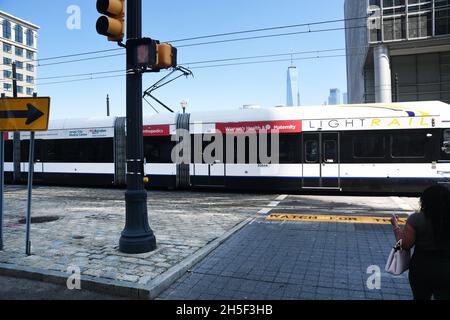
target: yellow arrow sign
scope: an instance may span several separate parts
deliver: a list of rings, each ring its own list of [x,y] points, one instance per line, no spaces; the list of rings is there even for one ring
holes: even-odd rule
[[[44,131],[48,130],[49,115],[50,109],[50,97],[40,97],[38,98],[4,98],[0,99],[0,131]]]

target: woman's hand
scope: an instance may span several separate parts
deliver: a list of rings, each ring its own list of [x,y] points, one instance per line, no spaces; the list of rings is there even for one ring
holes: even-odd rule
[[[398,219],[399,219],[397,215],[392,215],[391,219],[390,220],[391,223],[394,228],[395,228],[399,227],[398,223]]]

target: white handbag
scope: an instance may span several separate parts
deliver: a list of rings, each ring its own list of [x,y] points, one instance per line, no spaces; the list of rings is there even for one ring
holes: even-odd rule
[[[391,251],[388,259],[386,264],[385,271],[394,275],[400,275],[404,272],[409,268],[410,258],[410,251],[402,249],[402,240],[400,239],[396,244]]]

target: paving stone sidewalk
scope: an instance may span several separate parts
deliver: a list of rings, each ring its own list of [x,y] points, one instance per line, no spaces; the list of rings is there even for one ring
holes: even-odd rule
[[[390,225],[273,221],[266,221],[266,215],[260,215],[257,219],[237,232],[159,296],[158,299],[185,300],[326,300],[411,300],[412,295],[408,280],[408,272],[398,276],[392,276],[383,270],[392,245],[395,241]],[[333,199],[341,205],[331,208],[333,197],[301,196],[290,196],[272,211],[294,207],[299,212],[313,208],[315,212],[333,213],[355,209],[359,211],[376,212],[381,209],[397,213],[396,204],[389,198],[367,198],[357,197],[353,199],[342,197]],[[368,279],[374,274],[374,267],[381,271],[380,288],[376,287],[376,281]],[[411,206],[405,209],[416,209],[417,199],[408,200]],[[397,202],[406,200],[396,198]]]
[[[5,192],[4,221],[4,251],[0,251],[0,263],[12,268],[29,267],[44,271],[67,272],[69,266],[79,267],[83,275],[94,279],[111,280],[116,286],[139,285],[144,286],[159,276],[254,214],[274,196],[189,192],[175,192],[151,191],[148,195],[148,204],[150,223],[157,240],[157,250],[148,254],[132,255],[123,254],[118,251],[119,238],[125,222],[125,213],[124,190],[50,187],[36,187],[33,191],[32,217],[54,217],[58,220],[44,223],[34,223],[31,228],[32,256],[25,256],[25,226],[19,221],[24,217],[26,210],[26,189],[21,186],[7,186]]]

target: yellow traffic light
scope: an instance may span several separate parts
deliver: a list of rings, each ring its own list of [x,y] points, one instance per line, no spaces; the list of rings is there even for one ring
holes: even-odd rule
[[[177,49],[171,45],[166,43],[162,43],[164,44],[158,44],[156,45],[157,49],[157,61],[155,67],[155,69],[159,70],[160,69],[166,69],[174,67],[178,66],[177,65]]]
[[[97,0],[97,11],[105,16],[100,17],[97,21],[96,26],[97,32],[102,35],[107,36],[109,41],[114,41],[118,42],[122,41],[124,37],[125,21],[124,16],[125,18],[125,0]]]

